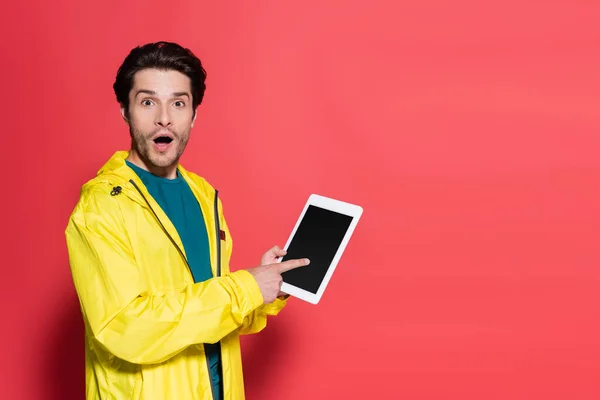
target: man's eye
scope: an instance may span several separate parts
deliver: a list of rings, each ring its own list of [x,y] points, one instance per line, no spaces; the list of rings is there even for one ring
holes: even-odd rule
[[[147,106],[153,105],[151,104],[153,103],[149,100],[147,99],[142,101],[142,105]]]
[[[186,104],[182,101],[176,101],[175,104],[176,107],[182,107]]]

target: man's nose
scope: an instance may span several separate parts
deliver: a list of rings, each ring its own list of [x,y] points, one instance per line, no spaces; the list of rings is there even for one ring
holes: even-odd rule
[[[171,118],[170,113],[167,106],[163,106],[161,107],[160,107],[156,117],[156,122],[155,122],[158,126],[165,127],[171,125]]]

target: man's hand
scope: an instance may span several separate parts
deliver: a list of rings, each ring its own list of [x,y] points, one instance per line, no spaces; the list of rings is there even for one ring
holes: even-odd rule
[[[287,253],[285,250],[281,249],[277,246],[274,246],[274,247],[267,251],[261,258],[261,264],[259,265],[266,265],[275,263],[279,257],[284,257]]]
[[[277,246],[275,246],[268,250],[261,258],[261,265],[266,265],[275,263],[279,257],[284,257],[288,252],[282,249]],[[277,296],[278,297],[288,296],[288,294],[280,291]]]
[[[301,259],[289,260],[279,263],[274,263],[278,257],[284,255],[285,251],[275,247],[263,255],[261,262],[261,266],[253,268],[247,269],[253,276],[257,282],[264,300],[264,304],[272,303],[279,296],[283,294],[280,291],[282,280],[281,274],[290,270],[308,265],[309,259]]]

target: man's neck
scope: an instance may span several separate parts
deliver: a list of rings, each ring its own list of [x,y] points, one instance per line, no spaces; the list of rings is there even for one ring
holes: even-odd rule
[[[165,167],[159,167],[151,164],[144,161],[135,150],[130,150],[128,157],[125,159],[140,168],[160,177],[170,179],[175,179],[177,176],[177,167],[176,165]]]

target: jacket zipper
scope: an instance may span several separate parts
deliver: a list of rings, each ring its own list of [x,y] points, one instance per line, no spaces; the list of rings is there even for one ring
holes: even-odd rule
[[[221,258],[220,229],[218,207],[218,190],[215,190],[214,210],[214,214],[216,229],[216,236],[217,258],[217,263],[216,270],[217,272],[216,277],[220,276],[221,268]],[[210,364],[209,359],[206,355],[206,360],[207,368],[209,376],[212,398],[215,399],[215,388],[212,381],[210,377]],[[224,387],[223,382],[223,377],[221,373],[221,387]],[[219,358],[222,358],[222,354],[219,354]],[[221,366],[222,364],[222,360],[220,360]],[[221,368],[222,371],[222,365]]]
[[[214,210],[216,231],[217,257],[217,278],[221,273],[221,244],[220,227],[218,207],[218,190],[215,190]],[[158,216],[146,198],[133,179],[130,179],[130,181],[142,197],[149,207],[165,233],[176,248],[192,274],[191,269],[187,259],[180,248],[168,232]],[[215,399],[215,389],[210,378],[210,362],[208,356],[205,356],[209,378],[209,382],[211,389],[212,398]],[[223,377],[221,377],[221,386],[223,386]]]
[[[215,190],[214,210],[216,230],[217,246],[217,276],[221,276],[221,245],[220,224],[219,220],[218,201],[218,190]]]

